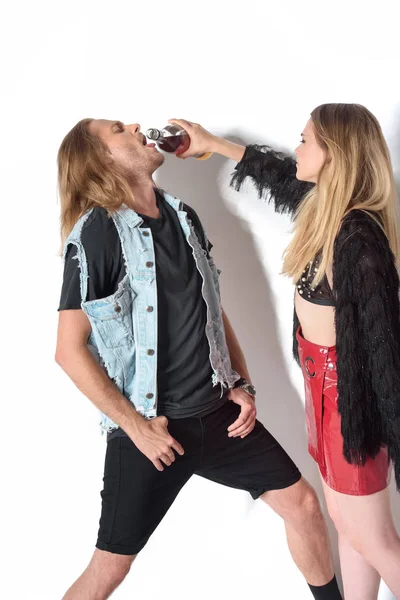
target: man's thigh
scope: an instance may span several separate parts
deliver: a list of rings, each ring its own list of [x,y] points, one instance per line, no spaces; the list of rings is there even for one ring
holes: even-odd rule
[[[102,503],[100,523],[96,547],[100,550],[127,555],[137,555],[144,546],[172,504],[179,492],[192,475],[195,467],[195,457],[189,448],[183,456],[176,455],[176,461],[170,466],[165,466],[164,471],[158,471],[150,460],[142,454],[128,437],[117,437],[108,442],[106,452],[103,489],[101,493]]]
[[[267,491],[288,488],[300,480],[301,476],[300,472],[294,463],[279,443],[265,427],[258,421],[250,434],[244,438],[229,438],[227,428],[235,421],[239,414],[241,408],[232,402],[228,403],[204,419],[204,457],[202,467],[196,473],[204,477],[227,486],[248,491],[254,499],[258,498]]]

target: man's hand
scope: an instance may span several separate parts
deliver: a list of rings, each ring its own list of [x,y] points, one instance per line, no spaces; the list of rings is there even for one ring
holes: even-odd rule
[[[217,139],[216,137],[206,130],[201,125],[182,119],[172,119],[168,121],[171,124],[176,124],[187,132],[190,138],[191,143],[187,151],[177,156],[180,158],[187,158],[202,155],[210,152],[214,152],[215,143]]]
[[[130,435],[132,440],[136,446],[154,465],[160,471],[164,471],[163,463],[169,467],[175,460],[174,450],[180,455],[184,455],[184,450],[180,444],[170,435],[167,428],[168,422],[167,417],[160,416],[150,420],[142,418],[138,419],[135,429],[135,433]]]
[[[241,406],[241,411],[236,421],[228,427],[229,437],[239,437],[244,438],[252,431],[255,425],[257,412],[254,398],[242,389],[240,387],[235,389],[231,389],[228,394],[228,398],[235,403]]]

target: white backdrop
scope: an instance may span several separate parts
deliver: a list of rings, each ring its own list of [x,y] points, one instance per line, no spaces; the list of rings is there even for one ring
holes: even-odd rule
[[[381,121],[392,152],[395,169],[400,167],[400,104],[398,26],[394,15],[396,1],[281,2],[259,1],[147,2],[96,1],[39,2],[15,2],[2,10],[1,54],[2,58],[1,171],[2,337],[3,341],[2,378],[2,592],[7,599],[57,600],[85,567],[93,551],[98,525],[105,442],[98,434],[96,411],[54,363],[58,303],[62,274],[61,260],[57,257],[59,208],[56,201],[56,152],[64,135],[82,117],[108,118],[141,123],[142,127],[162,127],[171,116],[189,118],[233,139],[271,143],[292,150],[312,109],[321,102],[363,102]],[[279,275],[282,252],[288,241],[289,221],[258,200],[250,188],[239,196],[227,186],[234,164],[215,156],[206,162],[167,160],[157,177],[161,185],[197,209],[215,246],[213,255],[222,271],[223,304],[237,332],[259,393],[259,416],[282,443],[323,498],[315,466],[307,454],[301,376],[291,357],[292,286]],[[113,597],[176,600],[256,597],[310,599],[308,588],[292,562],[285,543],[283,523],[266,507],[242,493],[193,477]],[[400,529],[400,504],[392,486],[396,523]],[[389,600],[391,594],[382,586],[379,599]]]

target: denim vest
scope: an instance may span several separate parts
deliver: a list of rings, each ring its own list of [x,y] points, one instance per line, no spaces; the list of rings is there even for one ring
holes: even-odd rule
[[[158,339],[157,314],[157,284],[154,246],[151,229],[138,227],[143,223],[142,218],[133,210],[124,205],[111,215],[120,238],[126,269],[126,274],[115,293],[105,298],[86,301],[87,293],[88,269],[84,248],[81,241],[82,228],[93,209],[84,214],[75,225],[65,244],[64,258],[69,244],[74,244],[77,249],[77,258],[80,269],[81,307],[91,323],[91,332],[88,342],[89,349],[98,360],[123,395],[134,404],[136,411],[149,419],[157,416],[157,343]],[[164,198],[176,211],[187,242],[191,248],[197,268],[203,279],[202,294],[207,307],[207,318],[205,330],[210,350],[210,362],[213,372],[213,384],[231,388],[240,377],[232,368],[223,325],[219,283],[219,272],[211,258],[201,245],[192,223],[179,200],[164,192]],[[111,431],[119,426],[102,412],[100,424],[102,431]]]

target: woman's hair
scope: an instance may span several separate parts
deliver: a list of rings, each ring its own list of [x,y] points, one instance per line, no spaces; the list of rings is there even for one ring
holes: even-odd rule
[[[317,141],[324,150],[326,157],[325,162],[319,174],[317,185],[305,196],[296,214],[293,238],[285,252],[284,258],[283,273],[291,277],[296,282],[301,276],[305,267],[314,259],[318,252],[322,251],[321,261],[314,279],[314,285],[320,283],[328,266],[332,264],[334,243],[344,217],[352,210],[356,209],[365,211],[381,226],[387,237],[397,263],[400,256],[400,248],[398,224],[398,203],[389,151],[379,123],[369,110],[359,104],[323,104],[314,109],[311,115]]]
[[[111,213],[119,208],[124,202],[133,200],[133,195],[126,178],[111,159],[111,155],[106,145],[97,137],[89,132],[89,126],[93,119],[83,119],[75,125],[63,140],[58,153],[58,185],[61,208],[61,241],[62,247],[79,218],[91,208],[97,206],[103,207]]]

